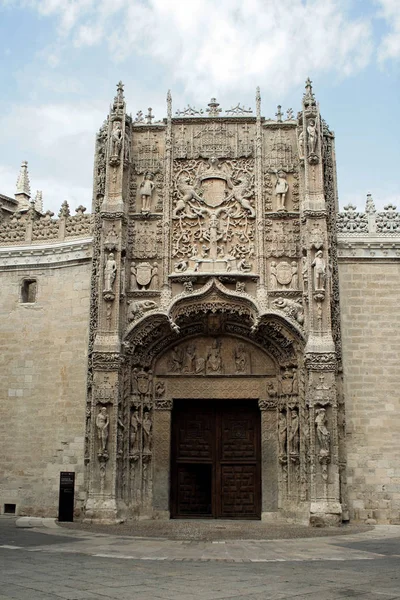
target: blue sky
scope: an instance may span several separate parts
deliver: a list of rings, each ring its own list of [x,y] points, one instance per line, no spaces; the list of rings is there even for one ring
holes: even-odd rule
[[[106,115],[118,81],[124,81],[128,111],[134,113],[152,106],[157,119],[165,116],[165,99],[168,88],[172,93],[174,111],[189,104],[204,108],[212,95],[216,96],[224,109],[239,103],[254,107],[255,86],[261,86],[263,116],[274,117],[277,104],[299,111],[306,76],[311,76],[322,115],[335,132],[340,204],[351,202],[363,209],[366,193],[371,192],[379,209],[390,201],[400,207],[400,188],[397,175],[400,163],[399,124],[400,85],[400,0],[185,0],[0,0],[0,132],[0,192],[12,196],[21,160],[28,160],[32,191],[43,190],[44,208],[57,212],[63,200],[67,199],[73,208],[82,203],[90,208],[94,141],[96,132]]]

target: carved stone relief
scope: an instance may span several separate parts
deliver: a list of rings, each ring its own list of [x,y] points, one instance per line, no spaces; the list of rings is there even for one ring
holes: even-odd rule
[[[174,267],[175,272],[248,272],[252,270],[252,260],[255,256],[254,235],[254,177],[253,173],[254,163],[250,159],[237,162],[231,161],[222,162],[213,157],[207,161],[174,161],[174,177],[176,184],[174,195],[175,201],[173,213],[172,256],[175,260]]]

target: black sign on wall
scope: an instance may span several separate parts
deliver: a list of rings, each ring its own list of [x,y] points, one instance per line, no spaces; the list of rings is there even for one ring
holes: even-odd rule
[[[60,472],[60,479],[59,502],[58,520],[61,522],[73,522],[74,504],[74,496],[75,476],[75,472]]]

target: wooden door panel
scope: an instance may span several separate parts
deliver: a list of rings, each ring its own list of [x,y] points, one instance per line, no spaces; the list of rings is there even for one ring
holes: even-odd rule
[[[221,465],[221,500],[220,504],[221,508],[221,517],[248,517],[258,517],[258,507],[257,496],[258,490],[257,465],[239,465]]]
[[[214,457],[214,444],[215,446],[214,435],[214,412],[206,409],[202,412],[198,410],[189,410],[178,414],[177,433],[177,445],[176,460],[182,460],[200,462],[212,462]]]
[[[257,457],[256,415],[247,411],[247,415],[241,412],[229,410],[230,411],[222,411],[221,418],[220,437],[221,441],[220,448],[220,460],[235,461],[250,460],[255,461]]]
[[[179,466],[177,472],[177,514],[181,516],[212,516],[212,466],[199,464],[185,464]]]

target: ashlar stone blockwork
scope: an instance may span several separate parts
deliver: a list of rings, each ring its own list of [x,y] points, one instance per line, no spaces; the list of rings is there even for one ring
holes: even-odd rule
[[[150,110],[145,118],[140,111],[134,120],[127,114],[122,83],[118,87],[111,111],[97,138],[93,205],[94,233],[85,462],[88,492],[86,519],[110,521],[128,516],[168,516],[170,511],[171,423],[175,399],[200,404],[204,400],[258,400],[261,428],[261,518],[291,517],[312,522],[338,523],[346,500],[339,467],[346,461],[339,443],[338,423],[343,406],[338,395],[337,370],[340,357],[335,228],[336,199],[333,136],[321,118],[309,79],[297,119],[290,110],[285,121],[279,109],[276,121],[262,118],[260,93],[257,89],[255,114],[239,105],[224,113],[213,98],[205,112],[189,107],[173,115],[171,95],[167,99],[167,118],[156,122]]]

